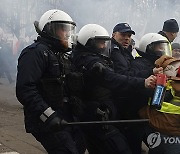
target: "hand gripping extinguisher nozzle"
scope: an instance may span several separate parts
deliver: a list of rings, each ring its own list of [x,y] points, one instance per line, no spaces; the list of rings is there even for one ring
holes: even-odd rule
[[[162,103],[163,102],[166,89],[167,77],[165,74],[158,74],[157,77],[156,86],[153,98],[151,102],[151,107],[152,107],[159,110],[161,109]]]

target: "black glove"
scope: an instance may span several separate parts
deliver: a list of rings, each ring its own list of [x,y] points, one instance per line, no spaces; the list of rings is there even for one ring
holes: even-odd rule
[[[55,132],[59,131],[63,128],[63,124],[67,122],[66,121],[61,119],[54,110],[53,111],[51,107],[47,108],[41,115],[40,118],[44,123],[44,129],[49,132]]]
[[[106,69],[106,68],[102,63],[98,62],[97,61],[94,65],[93,63],[92,70],[93,72],[98,74],[102,74],[104,69]]]

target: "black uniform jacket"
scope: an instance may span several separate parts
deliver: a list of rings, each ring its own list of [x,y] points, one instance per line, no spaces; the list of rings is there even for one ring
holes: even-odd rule
[[[143,77],[145,73],[147,77],[148,75],[149,77],[152,73],[153,74],[152,70],[142,70],[134,69],[136,68],[132,67],[132,63],[134,60],[134,59],[131,53],[132,51],[132,49],[130,45],[127,49],[124,48],[113,39],[112,40],[111,57],[112,60],[114,65],[114,71],[121,74],[133,76],[139,77]]]
[[[120,91],[137,88],[144,88],[144,78],[140,78],[132,77],[124,75],[120,75],[120,74],[114,72],[114,70],[107,65],[106,64],[104,59],[100,54],[94,53],[83,46],[79,45],[79,47],[78,45],[73,53],[73,62],[78,70],[84,71],[85,73],[85,79],[88,78],[88,82],[89,82],[91,86],[96,85],[101,85],[101,86],[111,90],[116,90]],[[102,75],[98,75],[100,74],[91,70],[93,70],[93,66],[95,63],[99,63],[103,65],[104,67],[102,73]]]
[[[127,97],[128,99],[129,105],[131,102],[132,109],[128,110],[130,111],[128,112],[132,114],[127,114],[126,115],[127,118],[127,115],[129,115],[130,118],[139,118],[139,116],[137,114],[140,108],[141,108],[147,105],[150,97],[152,97],[154,90],[152,89],[143,89],[141,90],[137,90],[132,93],[131,92],[131,97]],[[141,57],[136,57],[134,61],[132,63],[132,68],[138,71],[142,71],[145,70],[150,72],[155,66],[154,61],[155,63],[155,58],[151,55],[146,54],[139,51],[138,52]],[[139,77],[143,77],[146,78],[150,75],[145,73],[143,74],[139,74]],[[124,108],[128,108],[128,105],[127,107]]]
[[[60,47],[56,47],[52,42],[47,39],[39,37],[36,42],[29,46],[24,49],[23,50],[19,56],[17,69],[18,69],[17,75],[16,90],[16,94],[17,98],[24,108],[25,122],[26,131],[28,132],[32,132],[39,129],[40,125],[40,120],[39,116],[49,107],[52,107],[55,111],[56,109],[57,108],[53,105],[55,98],[52,97],[52,100],[48,100],[44,95],[43,97],[43,90],[44,90],[41,84],[42,79],[55,79],[60,77],[61,75],[61,67],[59,62],[55,55],[55,53],[63,50],[57,50],[62,48]],[[58,93],[54,90],[57,90],[56,87],[49,89],[49,93]]]

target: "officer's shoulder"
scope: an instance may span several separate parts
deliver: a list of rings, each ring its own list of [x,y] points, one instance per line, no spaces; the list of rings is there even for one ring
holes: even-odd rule
[[[37,47],[39,43],[40,42],[37,42],[33,43],[26,48],[30,49],[37,48]]]
[[[46,53],[47,56],[48,47],[42,44],[43,43],[36,42],[34,43],[33,43],[22,50],[21,55],[24,55],[26,53],[30,53],[35,54],[33,53],[37,54],[42,53],[42,54]]]
[[[38,48],[43,49],[47,49],[49,47],[39,42],[35,42],[28,46],[29,49],[34,49]]]

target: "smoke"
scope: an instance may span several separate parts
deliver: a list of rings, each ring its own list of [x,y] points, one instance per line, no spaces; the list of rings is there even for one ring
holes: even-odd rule
[[[136,33],[136,38],[139,39],[146,33],[151,32],[157,32],[162,29],[163,23],[166,19],[175,18],[179,24],[180,14],[180,1],[178,0],[125,0],[118,0],[114,1],[110,0],[57,0],[12,0],[1,0],[1,4],[0,8],[1,14],[1,18],[6,19],[6,16],[10,17],[10,20],[13,20],[14,15],[15,19],[12,24],[15,24],[13,31],[17,34],[15,35],[23,35],[16,32],[16,28],[23,28],[27,36],[29,32],[30,33],[34,33],[33,20],[39,20],[40,16],[46,11],[50,9],[60,9],[68,13],[73,19],[77,24],[77,31],[86,24],[90,23],[94,23],[99,24],[105,27],[111,35],[113,27],[117,24],[121,22],[125,22],[129,23],[132,28]],[[179,37],[174,41],[180,41]],[[7,23],[6,26],[12,25]],[[19,20],[22,20],[20,24]],[[22,19],[23,17],[24,21]]]
[[[94,23],[99,24],[105,28],[106,28],[110,35],[111,35],[113,27],[118,23],[123,22],[127,22],[132,28],[136,33],[136,35],[132,37],[137,41],[145,34],[151,32],[157,32],[161,30],[163,25],[164,21],[171,18],[175,18],[179,24],[180,14],[180,0],[117,0],[1,0],[0,11],[0,17],[1,21],[0,26],[0,35],[1,39],[4,38],[13,42],[13,38],[18,38],[15,40],[22,41],[19,45],[19,52],[27,45],[33,42],[37,35],[34,28],[33,23],[34,21],[39,19],[44,12],[50,9],[59,9],[64,11],[70,15],[77,25],[77,33],[81,27],[85,25],[90,23]],[[180,37],[178,36],[174,42],[180,42]]]
[[[164,21],[171,18],[175,18],[179,24],[180,14],[180,1],[176,0],[165,0],[167,1],[161,0],[125,0],[127,1],[121,0],[116,1],[108,0],[87,0],[83,1],[79,0],[74,1],[74,0],[63,0],[60,2],[64,5],[59,9],[62,9],[70,14],[73,18],[77,24],[78,29],[84,25],[90,23],[96,23],[101,25],[105,27],[111,35],[113,27],[117,24],[121,22],[125,22],[129,23],[132,28],[136,33],[135,38],[140,39],[145,33],[152,32],[157,32],[161,30],[163,25]],[[179,37],[174,41],[180,41]]]

